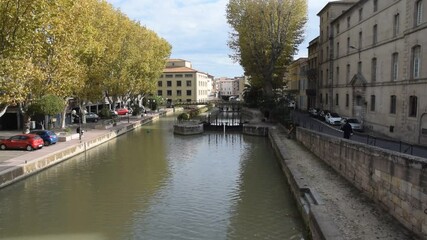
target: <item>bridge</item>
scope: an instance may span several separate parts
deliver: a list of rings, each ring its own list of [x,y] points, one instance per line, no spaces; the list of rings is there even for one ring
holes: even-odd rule
[[[220,111],[229,112],[236,112],[240,111],[243,105],[243,103],[239,101],[231,101],[213,100],[215,101],[211,101],[191,102],[175,102],[174,105],[177,106],[182,106],[201,105],[206,105],[211,104],[217,107]]]

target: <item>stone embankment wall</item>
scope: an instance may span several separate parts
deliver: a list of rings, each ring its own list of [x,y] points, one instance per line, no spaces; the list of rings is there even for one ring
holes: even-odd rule
[[[392,215],[406,227],[411,230],[422,238],[427,240],[427,160],[423,158],[408,155],[379,148],[365,144],[335,137],[312,131],[308,129],[297,128],[297,140],[305,146],[312,152],[324,161],[365,194],[380,205]]]

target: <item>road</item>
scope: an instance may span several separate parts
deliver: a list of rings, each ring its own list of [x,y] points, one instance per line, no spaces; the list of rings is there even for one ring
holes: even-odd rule
[[[351,140],[390,150],[424,158],[427,158],[427,146],[414,145],[397,140],[399,139],[383,138],[372,132],[364,133],[355,132],[355,133],[350,140]],[[296,111],[294,111],[291,113],[293,121],[301,127],[311,129],[320,132],[339,137],[343,137],[343,134],[341,130],[339,130],[339,126],[332,126],[318,119],[310,117],[308,113]]]

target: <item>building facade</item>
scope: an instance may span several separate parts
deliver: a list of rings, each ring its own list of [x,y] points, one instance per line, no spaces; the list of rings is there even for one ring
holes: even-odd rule
[[[361,0],[359,1],[349,1],[329,2],[318,14],[320,21],[320,29],[318,59],[319,65],[319,90],[317,103],[319,107],[333,111],[345,116],[355,116],[364,122],[365,127],[392,137],[412,143],[427,145],[427,67],[421,63],[427,59],[427,23],[425,15],[427,11],[427,0]]]
[[[212,77],[206,73],[193,69],[191,62],[180,59],[169,59],[164,70],[157,83],[157,95],[163,97],[168,103],[185,102],[204,102],[208,100],[208,96],[212,88]]]
[[[307,110],[309,106],[308,95],[307,96],[308,84],[307,74],[308,66],[308,58],[299,58],[291,63],[288,68],[286,77],[287,83],[286,91],[291,100],[295,100],[296,104],[296,108],[303,110]]]
[[[218,91],[218,97],[223,97],[227,98],[232,97],[236,98],[243,99],[243,92],[244,88],[247,83],[247,78],[243,77],[238,77],[230,78],[223,77],[215,79],[216,87]]]

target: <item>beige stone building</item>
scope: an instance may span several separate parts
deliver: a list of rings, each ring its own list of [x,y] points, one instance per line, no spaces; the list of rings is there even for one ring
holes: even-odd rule
[[[427,0],[361,0],[359,1],[344,1],[330,2],[317,14],[320,18],[320,31],[318,56],[319,68],[317,105],[322,108],[337,112],[345,116],[354,116],[362,120],[366,127],[394,138],[413,143],[427,145],[427,64],[427,4]]]
[[[231,97],[241,99],[243,99],[243,93],[245,86],[245,84],[248,84],[248,81],[247,77],[236,77],[232,78],[223,77],[215,79],[216,86],[218,91],[218,97]]]
[[[307,94],[308,84],[307,74],[308,64],[308,58],[299,58],[290,64],[287,70],[286,78],[287,82],[286,89],[287,94],[291,99],[295,100],[297,108],[303,110],[308,110],[308,98]]]
[[[208,100],[208,95],[212,88],[212,77],[206,73],[193,69],[191,62],[180,59],[169,59],[163,72],[157,84],[157,95],[162,97],[172,104],[178,102],[204,102]]]

